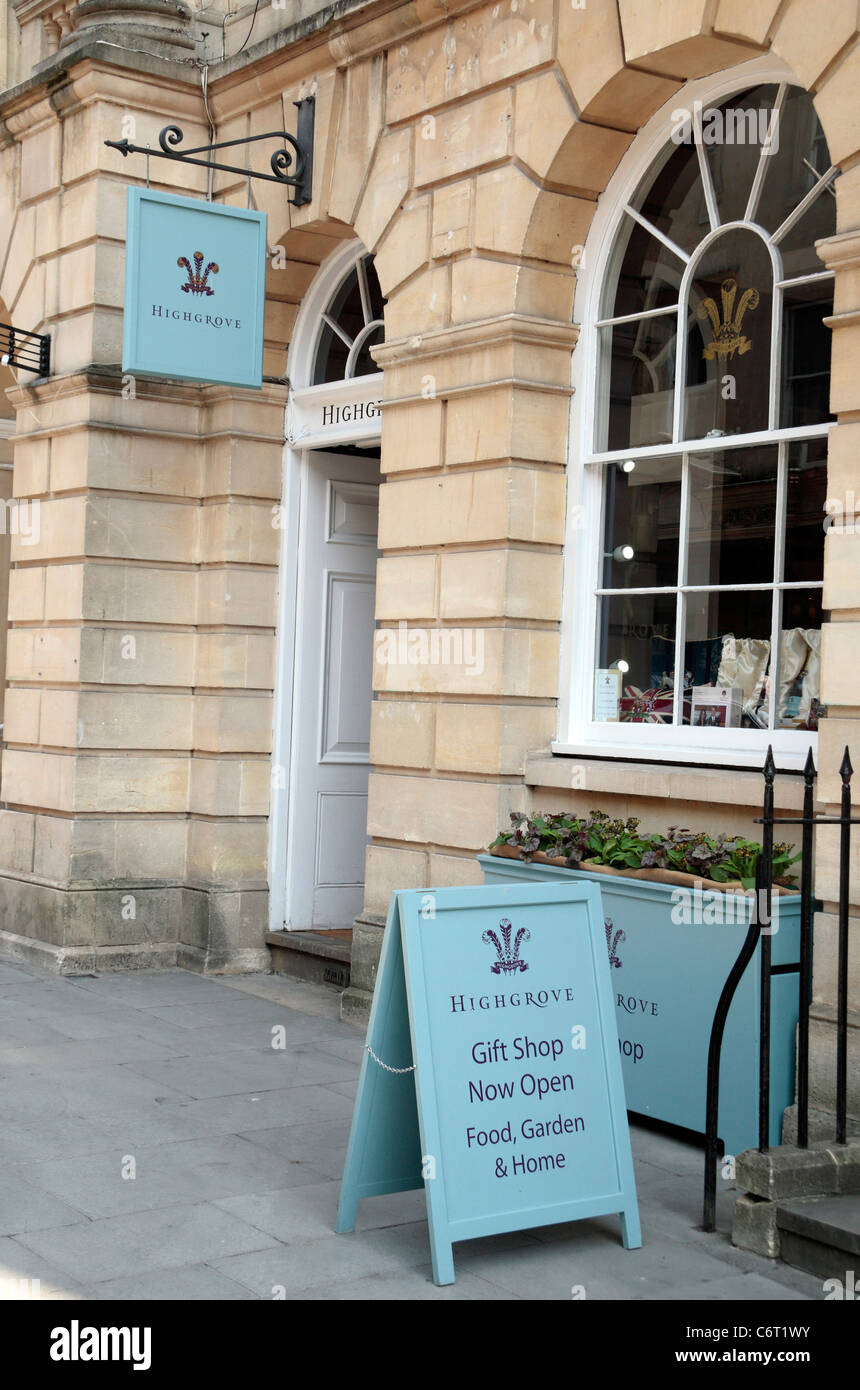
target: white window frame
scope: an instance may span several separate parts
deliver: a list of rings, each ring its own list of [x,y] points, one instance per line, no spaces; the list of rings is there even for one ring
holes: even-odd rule
[[[770,55],[685,85],[641,130],[599,200],[578,267],[573,318],[582,328],[572,356],[565,541],[563,617],[561,640],[558,738],[550,745],[554,754],[706,765],[760,768],[768,745],[772,746],[778,769],[801,770],[810,749],[817,756],[817,733],[810,731],[784,730],[711,729],[641,723],[596,722],[592,719],[597,623],[597,592],[604,538],[604,469],[590,465],[624,459],[631,450],[594,452],[600,337],[601,299],[625,210],[670,139],[670,115],[677,110],[713,107],[748,88],[767,83],[801,85],[786,64]],[[832,423],[810,428],[774,429],[750,435],[650,446],[648,457],[673,456],[753,445],[779,444],[781,477],[789,442],[828,434]],[[694,253],[697,260],[703,245],[713,237],[713,210],[706,190],[711,229]],[[779,370],[778,336],[774,334],[772,373]],[[770,426],[775,425],[772,389]],[[679,355],[683,328],[679,323]]]

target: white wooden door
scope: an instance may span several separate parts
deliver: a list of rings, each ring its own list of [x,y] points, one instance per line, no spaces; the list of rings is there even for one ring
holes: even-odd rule
[[[363,904],[376,569],[379,466],[377,459],[314,451],[307,455],[301,504],[296,629],[296,677],[294,694],[287,893],[288,925],[292,929],[351,927]]]

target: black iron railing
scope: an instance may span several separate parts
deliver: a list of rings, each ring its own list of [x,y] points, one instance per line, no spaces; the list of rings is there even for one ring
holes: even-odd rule
[[[774,783],[776,768],[770,747],[763,768],[764,784],[763,815],[756,821],[763,826],[762,851],[757,861],[755,902],[747,935],[722,990],[713,1021],[707,1066],[706,1127],[703,1229],[715,1230],[717,1164],[720,1156],[718,1130],[720,1061],[725,1024],[735,991],[760,942],[759,1151],[767,1152],[770,1138],[770,1026],[772,968],[770,927],[772,914],[774,825],[801,825],[802,833],[798,1034],[797,1039],[797,1144],[804,1149],[809,1143],[809,1017],[812,988],[812,956],[813,914],[818,906],[813,897],[814,831],[819,826],[840,826],[838,909],[836,1057],[836,1143],[846,1143],[847,1127],[848,948],[851,826],[860,822],[851,816],[851,760],[846,746],[841,766],[841,803],[838,817],[814,814],[815,765],[810,749],[804,770],[803,813],[798,817],[774,816]]]
[[[51,339],[50,335],[33,333],[18,329],[10,325],[0,323],[0,364],[25,370],[41,377],[48,377],[50,370],[50,351]]]

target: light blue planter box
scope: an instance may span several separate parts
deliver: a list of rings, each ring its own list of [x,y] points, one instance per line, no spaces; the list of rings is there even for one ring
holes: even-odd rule
[[[722,910],[722,925],[686,925],[671,919],[678,900],[676,886],[484,855],[479,858],[486,884],[587,878],[600,885],[605,920],[613,924],[608,939],[628,1110],[701,1133],[705,1130],[707,1055],[714,1012],[726,978],[740,950],[748,928],[752,900],[731,903],[735,922],[726,921],[728,911]],[[729,1155],[758,1146],[759,1062],[759,1005],[761,950],[760,943],[738,986],[725,1026],[720,1077],[719,1134]],[[774,897],[778,910],[772,942],[772,967],[790,968],[771,977],[771,1051],[770,1144],[780,1144],[783,1110],[794,1102],[795,1037],[798,1015],[798,967],[800,944],[800,894]],[[718,886],[705,885],[705,903]]]

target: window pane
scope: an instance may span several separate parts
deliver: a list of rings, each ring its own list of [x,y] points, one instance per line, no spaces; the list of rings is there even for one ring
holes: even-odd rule
[[[768,84],[750,89],[733,97],[716,107],[709,107],[702,111],[702,139],[710,167],[721,223],[743,220],[777,90],[775,85]]]
[[[817,729],[820,681],[821,618],[820,591],[784,591],[779,648],[779,683],[777,693],[776,728]]]
[[[791,87],[787,92],[781,109],[773,151],[767,158],[764,179],[755,220],[770,232],[774,232],[813,187],[818,177],[826,172],[831,163],[825,138],[810,96],[800,88]],[[831,205],[835,209],[835,201],[825,194]],[[792,268],[789,273],[800,273]],[[820,232],[816,235],[826,235],[830,233]]]
[[[826,468],[827,444],[825,438],[791,445],[788,458],[787,499],[787,523],[785,544],[784,577],[786,581],[822,581],[825,532]],[[842,519],[834,515],[835,522]],[[795,614],[799,622],[802,615]]]
[[[352,342],[364,325],[357,274],[354,268],[340,287],[327,312]],[[345,378],[349,345],[325,323],[322,329],[317,355],[314,376],[315,383],[336,381]]]
[[[610,465],[606,470],[606,518],[603,575],[603,588],[650,588],[674,586],[677,582],[681,481],[681,459],[637,460],[630,471],[624,471],[624,466]]]
[[[688,253],[692,252],[710,228],[696,151],[691,139],[676,145],[636,209],[673,242]]]
[[[381,371],[371,355],[370,348],[378,345],[384,342],[384,329],[381,325],[371,331],[364,340],[355,360],[353,375],[357,377]]]
[[[672,434],[675,364],[676,313],[600,329],[605,349],[611,356],[607,449],[631,448],[671,442]]]
[[[676,603],[675,595],[624,595],[599,599],[599,625],[598,666],[604,669],[619,661],[627,662],[627,669],[622,678],[621,720],[625,722],[671,722],[671,695],[665,695],[666,681],[674,666]],[[657,702],[643,697],[647,692],[661,689],[665,692]]]
[[[606,317],[619,317],[677,304],[684,262],[667,248],[660,240],[631,218],[627,217],[623,234],[628,236],[617,284],[614,300],[606,306]]]
[[[717,430],[721,434],[745,433],[768,428],[772,283],[772,268],[769,254],[759,235],[741,228],[726,232],[708,249],[699,264],[691,286],[688,323],[687,381],[685,395],[685,438],[702,438]]]
[[[723,591],[687,595],[686,605],[684,722],[701,727],[767,727],[768,709],[766,701],[772,615],[772,592]],[[692,691],[698,687],[712,687],[707,697],[698,700],[694,711]],[[723,703],[717,693],[720,689],[735,692]]]
[[[773,582],[774,538],[778,450],[773,446],[750,449],[736,449],[689,457],[690,520],[687,583],[691,585],[708,585],[750,583],[769,583]]]
[[[833,418],[829,411],[831,331],[822,321],[833,312],[833,290],[831,281],[786,287],[783,292],[783,327],[780,423],[784,427],[818,424]]]
[[[814,241],[834,234],[836,227],[836,201],[833,193],[824,188],[811,205],[776,245],[783,262],[783,278],[787,279],[801,275],[819,273],[826,268],[815,250]]]

